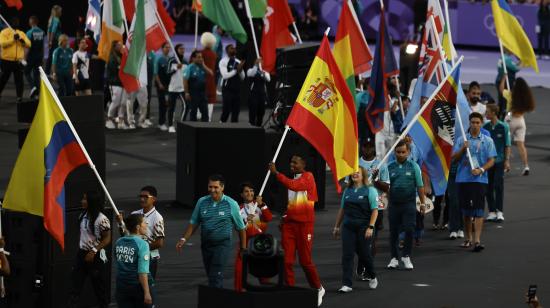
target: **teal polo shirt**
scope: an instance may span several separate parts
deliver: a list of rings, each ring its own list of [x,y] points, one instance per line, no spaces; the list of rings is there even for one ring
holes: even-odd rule
[[[469,147],[473,162],[473,167],[476,168],[482,167],[491,158],[496,158],[497,155],[494,143],[491,137],[489,137],[481,133],[476,138],[472,137],[470,133],[467,133],[467,139],[469,142]],[[458,166],[456,178],[456,183],[470,183],[474,182],[488,184],[488,173],[486,172],[482,173],[481,175],[475,176],[471,174],[471,166],[466,152],[465,151],[461,158],[458,162]],[[464,143],[464,138],[458,138],[453,147],[453,153],[458,152],[462,147]]]
[[[72,66],[72,60],[73,50],[67,46],[66,48],[58,47],[54,51],[52,59],[52,64],[56,66],[56,72],[58,75],[65,74],[69,74],[71,70]]]
[[[205,90],[206,71],[200,66],[194,63],[190,63],[185,70],[184,75],[184,79],[188,80],[189,84],[190,91],[197,92],[204,92]]]
[[[128,235],[117,240],[114,250],[117,269],[117,287],[140,285],[138,278],[139,274],[148,274],[150,280],[152,279],[149,272],[150,253],[149,246],[142,238],[136,235]]]
[[[167,86],[169,84],[170,80],[170,75],[168,75],[168,67],[169,57],[164,55],[165,54],[162,54],[157,56],[154,60],[153,73],[154,75],[158,75],[162,83]]]
[[[388,168],[390,180],[390,184],[389,201],[392,203],[404,203],[415,202],[416,199],[417,189],[424,186],[421,172],[419,165],[415,162],[407,158],[403,163],[399,163],[397,160],[388,164]]]
[[[506,147],[511,147],[511,141],[509,125],[505,122],[498,120],[497,119],[497,123],[493,126],[492,122],[488,122],[482,127],[488,131],[489,131],[490,135],[493,140],[495,147],[497,155],[495,162],[500,163],[505,160],[505,155]]]
[[[28,37],[31,42],[31,46],[29,49],[28,58],[37,61],[43,61],[44,42],[45,34],[43,30],[36,26],[32,26],[26,33],[27,38]]]
[[[377,200],[378,196],[377,190],[371,186],[362,186],[358,188],[352,187],[346,188],[342,196],[341,203],[341,207],[344,211],[343,225],[351,227],[365,227],[369,225],[370,221],[371,213],[373,210],[377,210],[378,206]]]
[[[230,197],[223,195],[220,201],[215,202],[209,194],[199,199],[195,207],[190,220],[191,225],[201,225],[201,241],[204,243],[213,243],[227,241],[232,239],[233,229],[242,230],[246,227],[240,215],[240,209],[238,203]]]

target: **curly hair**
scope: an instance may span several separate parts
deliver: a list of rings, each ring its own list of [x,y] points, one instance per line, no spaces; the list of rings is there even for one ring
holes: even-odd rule
[[[524,79],[520,77],[518,77],[515,82],[512,91],[512,100],[511,111],[518,113],[524,113],[533,111],[535,107],[535,101],[530,88]]]

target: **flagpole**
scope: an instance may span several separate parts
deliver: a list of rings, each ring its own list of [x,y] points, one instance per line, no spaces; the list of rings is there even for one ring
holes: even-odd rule
[[[123,0],[119,0],[119,4],[122,9],[122,14],[124,18],[124,24],[127,36],[126,39],[128,40],[130,34],[128,25],[127,18],[123,2],[121,1]]]
[[[1,19],[4,23],[5,24],[6,24],[9,29],[14,30],[11,26],[0,13],[0,17]]]
[[[505,78],[507,88],[508,90],[512,89],[510,87],[509,80],[507,76],[507,69],[505,59],[504,51],[501,39],[499,37],[499,44],[501,56],[502,63],[504,75],[503,78]]]
[[[287,125],[285,125],[285,129],[282,136],[276,151],[272,160],[271,163],[275,163],[276,160],[282,147],[283,143],[286,138],[287,135],[291,128]],[[267,173],[260,190],[258,196],[262,196],[264,190],[268,180],[271,173],[272,172],[268,169]]]
[[[257,58],[260,58],[260,55],[258,47],[257,40],[254,27],[249,4],[249,0],[245,0],[245,6],[247,17],[248,17],[251,30],[253,39],[253,41]],[[260,69],[262,69],[261,67],[261,63],[260,65]]]
[[[74,127],[71,121],[61,103],[57,95],[47,77],[41,66],[39,68],[41,78],[51,94],[64,117],[74,136],[77,142],[81,148],[88,162],[88,164],[94,173],[115,213],[116,217],[117,216],[121,215],[104,183],[87,151]],[[123,220],[120,225],[125,228]]]
[[[446,82],[446,78],[443,82],[441,82],[426,102],[422,106],[415,116],[411,120],[405,129],[379,163],[376,168],[378,171],[385,162],[386,162],[390,155],[395,149],[397,145],[409,132],[412,128],[415,123],[424,111],[430,104],[429,104],[435,97],[441,89]],[[453,72],[463,60],[463,55],[460,58],[452,69]]]
[[[462,117],[459,108],[459,103],[456,104],[455,112],[459,122],[459,125],[464,141],[467,141],[467,138],[462,120]],[[472,170],[474,169],[474,165],[471,153],[469,147],[466,148],[467,153],[468,161],[469,159],[470,166]]]
[[[396,83],[396,85],[398,89],[398,99],[400,110],[401,110],[402,118],[405,119],[405,115],[402,101],[401,94],[401,87],[400,82],[397,75],[394,76]]]
[[[439,36],[437,32],[437,29],[433,15],[430,15],[430,21],[432,25],[432,29],[433,33],[432,34],[435,38],[437,46],[437,48],[439,51],[443,64],[443,68],[445,73],[445,78],[449,74],[447,66],[446,67],[445,55],[443,51],[442,45],[440,41]]]
[[[6,292],[4,282],[4,277],[2,276],[0,276],[0,298],[4,298],[6,294]],[[2,202],[0,202],[0,239],[2,236],[2,213],[3,211]],[[7,251],[4,251],[4,255],[6,252]]]
[[[450,46],[450,55],[452,66],[456,65],[455,64],[455,59],[453,53],[452,55],[453,43],[452,36],[451,32],[450,21],[448,6],[448,2],[447,0],[443,0],[444,6],[446,23],[445,23],[447,30],[448,37]]]
[[[198,44],[198,26],[199,14],[197,9],[195,9],[195,33],[194,44],[194,48],[196,51]]]

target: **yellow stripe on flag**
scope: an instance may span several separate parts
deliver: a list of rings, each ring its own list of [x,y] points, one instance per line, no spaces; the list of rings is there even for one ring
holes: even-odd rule
[[[424,129],[424,131],[430,140],[432,144],[434,150],[439,159],[442,163],[442,164],[441,165],[446,179],[448,180],[449,170],[445,163],[443,163],[447,161],[443,152],[439,146],[436,140],[436,137],[433,135],[431,127],[429,125],[422,116],[418,118],[418,121]]]

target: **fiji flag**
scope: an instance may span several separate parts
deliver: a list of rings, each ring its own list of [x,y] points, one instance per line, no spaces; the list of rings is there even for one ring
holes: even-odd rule
[[[366,108],[366,119],[372,133],[374,134],[383,129],[384,123],[384,112],[389,110],[389,102],[386,78],[399,74],[399,69],[394,54],[390,38],[385,25],[385,18],[384,9],[382,6],[381,10],[379,27],[373,64],[370,82],[368,88],[370,100]]]
[[[448,177],[450,166],[455,130],[455,113],[459,88],[460,64],[455,68],[447,77],[437,93],[432,100],[426,102],[427,106],[412,127],[409,134],[420,151],[426,168],[431,180],[435,195],[439,196],[444,194],[446,190]]]
[[[41,70],[41,84],[39,102],[34,118],[16,162],[5,194],[4,208],[36,215],[43,216],[45,228],[64,250],[65,214],[64,182],[66,178],[75,168],[88,162],[83,150],[79,144],[78,139],[71,127],[64,110],[60,108],[60,104],[44,72]]]
[[[94,41],[99,42],[100,35],[101,31],[100,2],[99,0],[88,0],[89,5],[86,18],[86,24],[85,29],[94,32]]]

